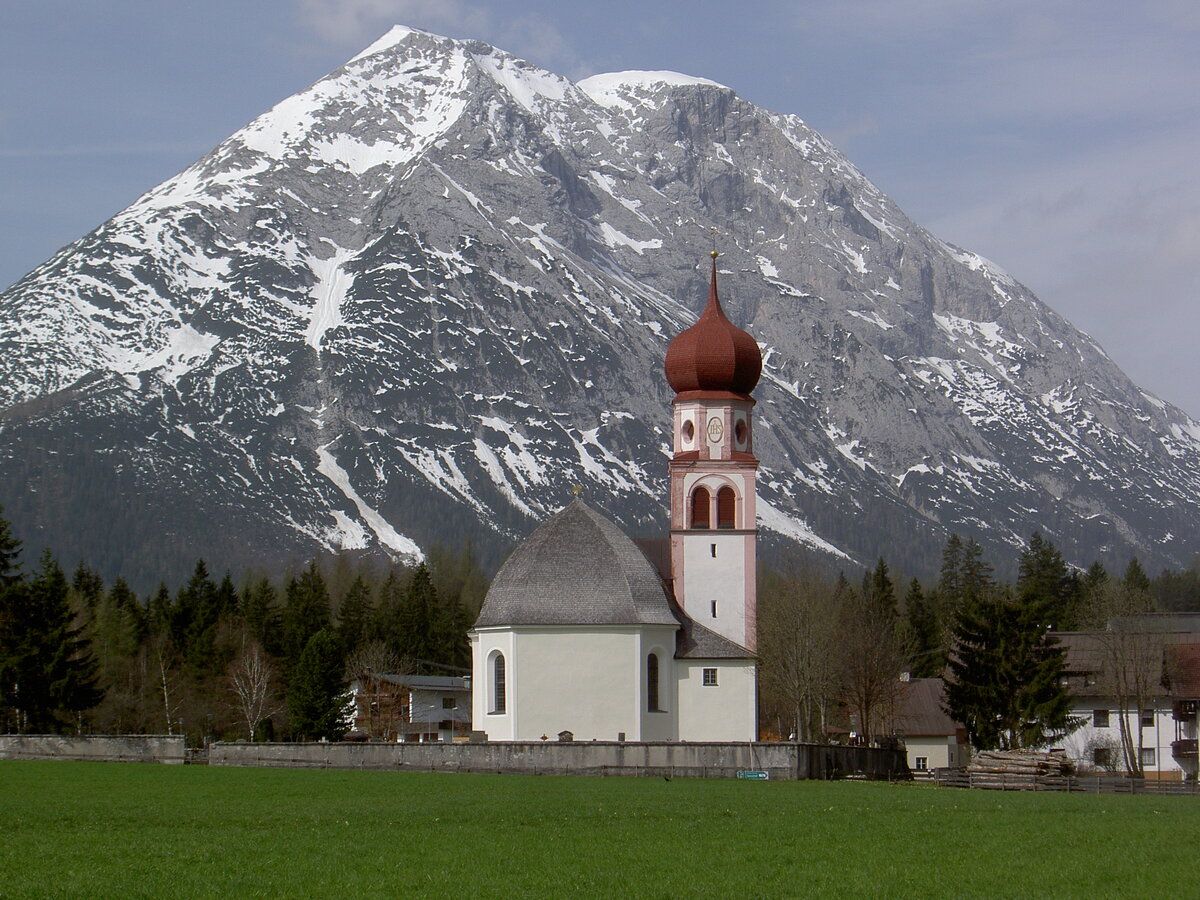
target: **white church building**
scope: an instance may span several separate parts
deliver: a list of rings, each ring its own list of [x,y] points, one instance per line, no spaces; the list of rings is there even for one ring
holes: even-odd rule
[[[511,555],[496,576],[470,634],[473,662],[473,726],[496,742],[552,739],[567,731],[576,740],[743,742],[757,739],[756,602],[756,459],[753,454],[751,393],[761,373],[762,359],[755,339],[728,321],[717,296],[715,252],[709,300],[697,323],[674,338],[666,356],[666,376],[673,390],[673,455],[669,465],[670,529],[668,572],[660,572],[619,527],[578,498],[536,529]]]

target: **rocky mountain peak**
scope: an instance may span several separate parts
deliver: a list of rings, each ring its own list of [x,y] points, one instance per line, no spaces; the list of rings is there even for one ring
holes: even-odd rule
[[[756,416],[763,534],[853,563],[882,555],[911,571],[930,572],[948,531],[973,535],[1000,561],[1038,527],[1078,563],[1139,555],[1146,565],[1186,563],[1200,535],[1200,424],[1134,386],[1098,347],[997,266],[926,233],[800,118],[763,110],[718,83],[668,72],[624,72],[571,81],[485,45],[398,27],[334,72],[279,104],[0,295],[0,500],[25,538],[132,576],[189,566],[202,554],[238,565],[305,557],[325,548],[414,558],[432,542],[473,538],[491,560],[567,500],[571,483],[587,484],[589,500],[638,536],[665,528],[665,460],[671,391],[660,373],[668,341],[694,321],[707,294],[707,250],[718,235],[722,302],[731,320],[755,336],[763,361]]]

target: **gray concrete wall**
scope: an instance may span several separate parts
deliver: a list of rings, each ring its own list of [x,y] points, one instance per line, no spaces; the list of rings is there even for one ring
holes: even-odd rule
[[[153,735],[0,735],[0,759],[113,761],[126,762],[149,762],[181,764],[185,761],[185,740],[183,736]]]
[[[734,777],[739,770],[767,770],[771,779],[823,778],[862,773],[871,777],[907,777],[903,753],[865,748],[829,748],[818,745],[778,743],[733,744],[713,743],[626,743],[590,742],[514,742],[435,744],[360,743],[216,743],[210,748],[209,765],[379,769],[396,771],[469,772],[508,774],[665,776],[678,777]]]

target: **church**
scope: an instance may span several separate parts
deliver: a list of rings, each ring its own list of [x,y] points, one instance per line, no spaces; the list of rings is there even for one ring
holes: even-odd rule
[[[569,734],[573,740],[739,742],[757,739],[756,598],[756,462],[752,439],[752,392],[761,374],[762,358],[754,338],[728,321],[718,300],[716,257],[713,252],[709,300],[697,323],[672,339],[665,359],[666,378],[676,394],[672,404],[673,455],[669,463],[670,555],[657,568],[621,528],[578,498],[537,528],[509,557],[495,578],[470,634],[473,672],[473,726],[494,741],[534,741]]]

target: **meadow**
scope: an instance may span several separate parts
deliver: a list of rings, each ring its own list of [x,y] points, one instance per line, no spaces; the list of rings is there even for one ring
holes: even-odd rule
[[[1200,835],[1200,807],[1193,797],[1003,793],[908,784],[506,776],[0,761],[0,897],[546,897],[1038,897],[1181,896],[1195,889],[1194,856]]]

